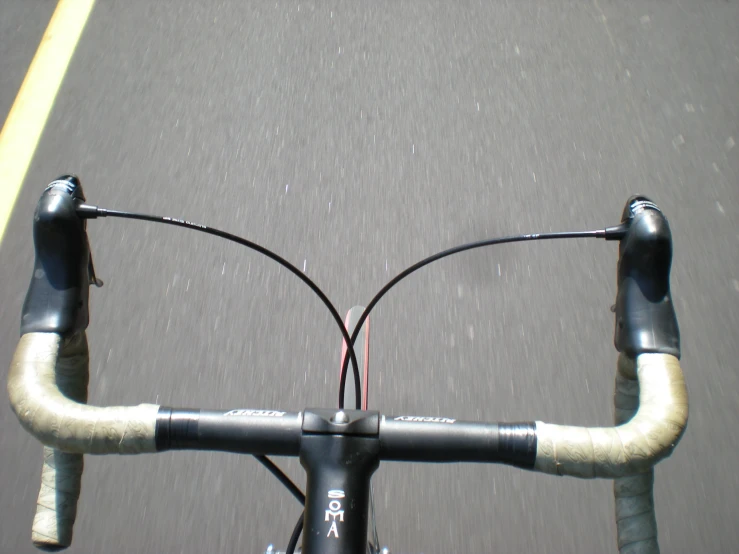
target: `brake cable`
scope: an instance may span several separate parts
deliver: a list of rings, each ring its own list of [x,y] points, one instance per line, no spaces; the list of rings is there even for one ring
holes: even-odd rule
[[[559,239],[578,238],[608,238],[608,230],[615,234],[616,228],[605,230],[562,232],[555,232],[536,234],[525,234],[495,238],[465,244],[442,251],[426,258],[410,266],[390,280],[371,300],[359,318],[351,337],[351,344],[352,348],[365,321],[374,307],[385,295],[392,288],[405,278],[417,270],[433,262],[449,256],[469,250],[489,246],[518,242]],[[346,383],[348,359],[342,361],[339,390],[340,400],[340,408],[343,408],[343,400]]]
[[[426,258],[408,267],[388,282],[371,300],[362,313],[351,336],[345,326],[335,307],[319,287],[293,264],[266,248],[236,235],[200,224],[180,219],[121,211],[103,209],[93,206],[83,204],[78,207],[78,213],[83,217],[89,218],[102,217],[116,217],[162,223],[196,230],[235,242],[263,254],[283,266],[304,282],[323,302],[339,326],[349,354],[343,358],[340,375],[339,394],[339,409],[343,409],[348,365],[351,360],[355,385],[356,408],[361,410],[361,392],[358,363],[354,349],[355,342],[367,317],[380,300],[397,284],[412,273],[433,262],[458,253],[483,247],[517,242],[577,238],[601,238],[612,239],[621,234],[621,228],[611,228],[602,230],[524,234],[502,237],[468,243],[442,251]],[[262,464],[304,505],[305,495],[272,460],[265,456],[253,456]],[[304,524],[304,510],[294,528],[285,554],[293,554]]]
[[[361,409],[360,400],[361,395],[358,363],[352,341],[337,310],[322,290],[304,273],[290,262],[268,249],[249,240],[227,232],[200,224],[176,218],[105,209],[90,205],[82,204],[77,207],[77,213],[83,218],[112,217],[140,220],[177,226],[199,231],[225,239],[247,247],[260,253],[275,261],[287,269],[307,285],[322,301],[339,327],[343,338],[347,345],[349,355],[346,360],[351,359],[355,384],[355,393],[357,400],[357,409]],[[346,363],[341,367],[346,368]]]

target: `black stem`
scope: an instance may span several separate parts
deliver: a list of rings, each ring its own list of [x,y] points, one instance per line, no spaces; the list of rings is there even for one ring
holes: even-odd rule
[[[363,324],[373,308],[389,290],[404,278],[419,269],[433,262],[454,254],[482,247],[508,243],[554,239],[583,238],[603,238],[604,233],[601,229],[595,231],[561,232],[519,235],[495,238],[466,244],[443,251],[426,258],[412,265],[394,277],[372,298],[359,319],[351,338],[352,348],[358,336]],[[340,395],[344,390],[346,385],[347,369],[347,360],[344,360],[340,374]]]
[[[240,244],[256,251],[277,262],[295,275],[309,287],[323,302],[329,310],[333,318],[341,330],[342,336],[347,345],[349,356],[345,360],[351,359],[355,381],[355,391],[357,402],[357,409],[361,409],[361,390],[358,363],[352,341],[341,317],[336,309],[320,288],[298,268],[277,254],[257,244],[236,235],[200,224],[174,218],[97,208],[95,215],[102,217],[106,216],[147,221],[172,225],[199,231],[219,237]],[[345,374],[347,366],[344,362],[342,374]],[[345,388],[346,375],[343,380]],[[343,394],[341,396],[343,405]],[[85,206],[89,210],[91,207]]]

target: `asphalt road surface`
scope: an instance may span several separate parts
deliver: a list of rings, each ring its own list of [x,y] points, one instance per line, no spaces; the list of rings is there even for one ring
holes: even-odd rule
[[[691,404],[689,427],[675,454],[656,469],[657,520],[664,552],[728,552],[737,549],[739,361],[739,12],[737,1],[543,2],[198,2],[98,1],[77,48],[0,247],[0,366],[8,367],[18,337],[19,313],[32,268],[31,213],[42,187],[61,172],[79,173],[90,201],[101,206],[183,217],[247,236],[287,257],[318,282],[341,311],[364,301],[405,266],[444,247],[501,234],[596,228],[616,223],[629,194],[651,194],[670,218],[675,240],[673,283]],[[389,294],[372,316],[371,406],[386,412],[502,421],[539,420],[576,424],[609,424],[616,355],[612,343],[616,245],[583,240],[495,248],[463,254],[424,269]],[[102,405],[154,402],[181,407],[298,409],[336,404],[340,336],[324,308],[294,276],[253,252],[189,231],[117,219],[90,222],[91,245],[104,288],[92,290],[91,402]],[[134,457],[88,457],[72,553],[261,553],[270,542],[284,549],[300,507],[254,459],[232,455],[182,452]],[[611,482],[560,479],[497,466],[416,466],[385,464],[375,476],[380,537],[395,554],[468,552],[587,553],[616,551]],[[22,431],[5,400],[0,403],[0,552],[27,553],[41,464],[41,446]],[[0,2],[0,109],[5,117],[55,6],[52,2]],[[301,467],[280,461],[300,481]]]

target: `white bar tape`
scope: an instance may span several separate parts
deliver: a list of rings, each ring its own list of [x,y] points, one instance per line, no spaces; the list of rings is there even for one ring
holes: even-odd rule
[[[646,472],[632,476],[615,478],[613,488],[615,503],[615,516],[617,527],[617,542],[620,554],[659,554],[659,550],[653,494],[654,468]],[[626,358],[620,363],[624,364],[624,371],[629,377],[624,376],[621,371],[617,372],[614,399],[614,421],[616,425],[624,424],[631,420],[639,408],[639,383],[633,379],[633,364]]]
[[[37,506],[32,528],[32,542],[38,548],[45,551],[59,551],[71,545],[78,500],[80,492],[83,461],[83,454],[67,453],[44,446],[44,461],[41,477],[41,485],[37,502]]]
[[[32,528],[32,541],[40,550],[53,551],[63,550],[71,544],[83,469],[83,453],[134,453],[155,451],[154,435],[158,406],[142,405],[135,407],[101,408],[86,405],[89,374],[89,354],[85,332],[65,340],[52,333],[31,333],[22,336],[11,364],[8,387],[12,407],[24,428],[44,444],[44,461],[36,512]]]
[[[679,361],[674,356],[663,354],[643,354],[637,357],[636,368],[633,361],[623,355],[619,356],[618,369],[619,377],[616,381],[616,400],[638,394],[639,403],[637,412],[629,421],[616,427],[594,428],[554,425],[536,421],[537,440],[536,471],[558,475],[567,475],[582,478],[614,478],[648,472],[657,462],[670,455],[683,433],[687,423],[688,413],[688,402],[687,391]]]
[[[101,454],[133,454],[156,451],[155,440],[156,419],[159,406],[150,404],[127,407],[96,407],[79,403],[64,395],[60,390],[73,390],[85,384],[89,359],[84,332],[63,342],[58,334],[50,333],[28,333],[21,337],[12,361],[8,381],[8,390],[12,408],[24,428],[45,445],[67,452]]]
[[[38,548],[45,551],[59,551],[71,545],[81,486],[81,480],[84,463],[83,454],[69,453],[43,446],[44,462],[42,467],[41,482],[32,529],[32,542]],[[57,382],[61,393],[70,399],[82,403],[87,403],[89,376],[89,365],[85,363],[77,366],[75,373],[75,378]],[[87,344],[83,334],[67,350],[70,354],[74,349],[78,358],[87,354]]]

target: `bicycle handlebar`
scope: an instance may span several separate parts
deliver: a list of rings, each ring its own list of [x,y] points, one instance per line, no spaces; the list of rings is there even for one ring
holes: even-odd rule
[[[539,422],[512,424],[484,424],[443,418],[383,417],[373,412],[343,411],[344,423],[317,409],[299,413],[241,410],[214,412],[170,409],[151,404],[128,407],[97,407],[86,405],[89,357],[85,330],[87,323],[87,290],[92,273],[84,221],[74,214],[74,207],[84,200],[78,180],[57,180],[41,195],[34,222],[36,257],[33,279],[24,305],[22,335],[11,365],[8,387],[12,407],[23,427],[45,445],[42,485],[33,532],[33,543],[43,549],[59,549],[70,545],[82,470],[82,454],[134,454],[172,449],[222,450],[254,454],[301,455],[301,444],[310,436],[335,433],[376,439],[379,444],[376,456],[382,460],[438,462],[466,461],[503,463],[540,472],[584,478],[614,478],[620,551],[657,546],[652,498],[653,464],[670,455],[686,428],[688,413],[687,391],[679,362],[679,333],[668,286],[672,252],[669,225],[659,209],[645,197],[633,197],[626,203],[620,228],[612,234],[620,238],[615,343],[619,355],[615,397],[617,426],[608,428],[563,426]]]

